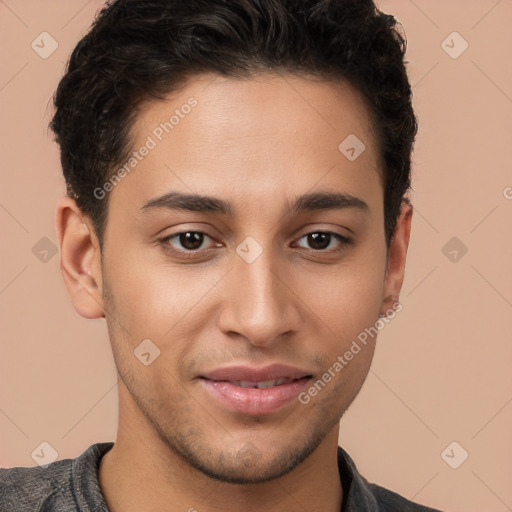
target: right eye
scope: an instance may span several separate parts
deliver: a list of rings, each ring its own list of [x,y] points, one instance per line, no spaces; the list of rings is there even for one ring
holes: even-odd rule
[[[194,231],[183,231],[169,235],[160,240],[165,249],[181,253],[197,252],[204,249],[203,245],[207,239],[212,239],[206,233]]]

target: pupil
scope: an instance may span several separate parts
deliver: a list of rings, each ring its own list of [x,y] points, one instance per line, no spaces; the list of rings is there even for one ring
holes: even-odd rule
[[[188,232],[180,234],[180,244],[187,249],[191,250],[198,249],[202,245],[203,239],[203,234],[195,232]]]
[[[312,248],[317,249],[324,249],[328,247],[330,240],[330,234],[326,233],[313,233],[308,235],[308,242]]]

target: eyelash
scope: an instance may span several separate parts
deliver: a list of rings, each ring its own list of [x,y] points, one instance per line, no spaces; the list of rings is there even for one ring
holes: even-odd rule
[[[175,254],[184,255],[190,257],[194,255],[203,254],[211,252],[214,248],[189,250],[184,250],[176,249],[169,244],[169,241],[173,239],[179,239],[179,236],[188,233],[200,234],[213,240],[213,238],[206,233],[199,231],[186,230],[169,235],[159,240],[165,251]],[[320,254],[328,254],[339,253],[346,249],[346,246],[352,244],[352,240],[336,232],[318,230],[320,231],[313,231],[305,234],[298,239],[300,240],[312,234],[322,234],[329,235],[338,240],[341,244],[338,248],[329,250],[325,249],[305,249],[313,253]]]

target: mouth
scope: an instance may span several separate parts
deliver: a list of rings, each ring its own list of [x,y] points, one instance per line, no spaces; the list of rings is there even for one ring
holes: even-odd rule
[[[227,381],[240,384],[244,387],[255,387],[256,384],[270,384],[262,387],[269,387],[300,379],[308,376],[312,376],[312,372],[293,366],[275,363],[264,367],[254,367],[246,365],[240,365],[218,368],[200,375],[203,378],[214,381]]]
[[[262,389],[266,389],[303,380],[304,379],[308,379],[312,377],[311,375],[306,375],[303,377],[298,378],[292,379],[294,378],[285,377],[263,381],[255,381],[220,380],[208,379],[205,377],[201,377],[207,380],[211,380],[213,382],[225,382],[244,388]]]
[[[277,411],[292,402],[306,386],[312,378],[313,374],[295,367],[283,365],[273,365],[263,368],[256,368],[244,366],[230,367],[218,369],[200,376],[199,380],[210,396],[214,398],[216,403],[229,410],[251,415],[269,414]]]

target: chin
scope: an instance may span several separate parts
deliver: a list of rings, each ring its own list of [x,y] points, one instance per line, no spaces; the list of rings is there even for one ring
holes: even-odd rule
[[[279,448],[269,445],[265,453],[253,443],[248,442],[234,452],[226,450],[217,452],[211,448],[203,451],[195,445],[196,450],[192,450],[188,447],[179,453],[187,463],[208,477],[225,483],[240,484],[255,484],[270,481],[280,477],[290,472],[306,459],[320,444],[321,438],[316,439],[308,439],[304,442],[299,443],[297,447],[283,446]]]

